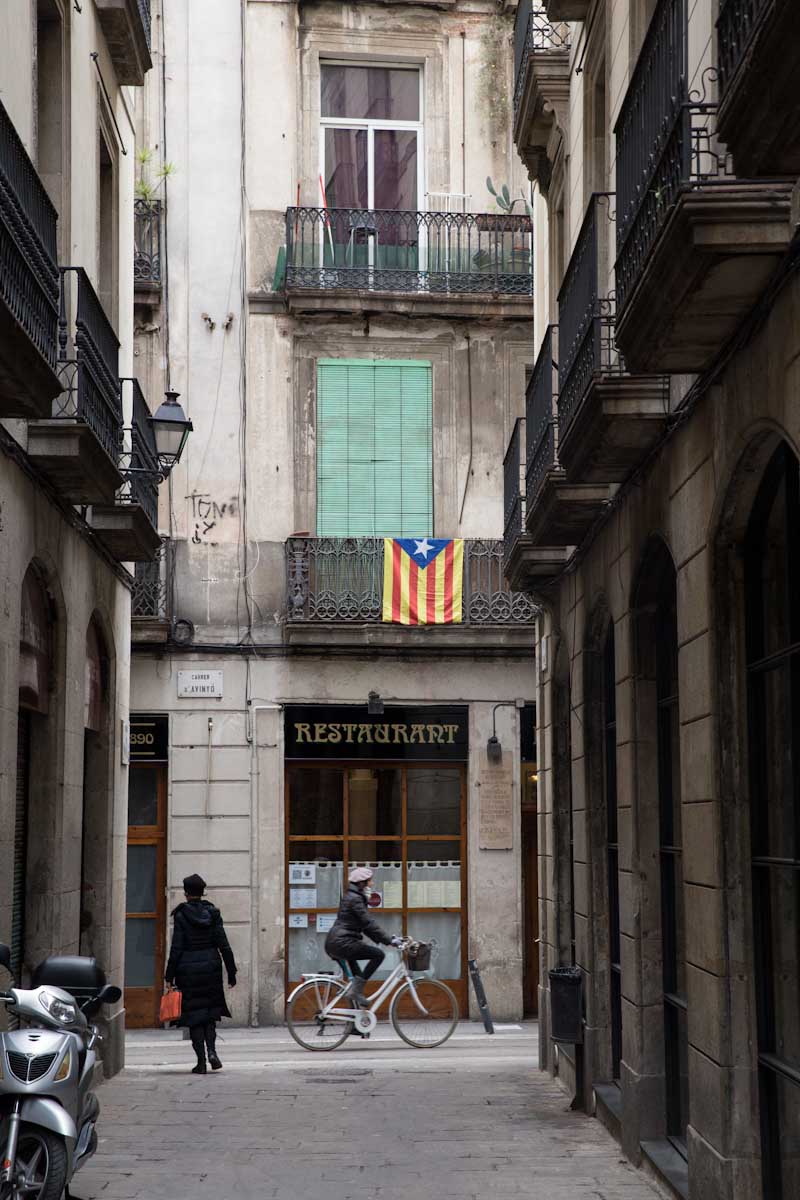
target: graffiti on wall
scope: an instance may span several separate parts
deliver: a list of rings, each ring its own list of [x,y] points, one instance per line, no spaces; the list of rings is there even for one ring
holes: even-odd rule
[[[191,523],[194,529],[190,540],[196,545],[204,544],[208,540],[226,519],[237,518],[239,513],[239,499],[237,495],[225,501],[215,500],[210,493],[194,492],[186,496],[191,506]]]

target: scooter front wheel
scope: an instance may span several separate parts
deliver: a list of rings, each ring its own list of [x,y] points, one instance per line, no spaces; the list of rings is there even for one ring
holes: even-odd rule
[[[9,1200],[60,1200],[67,1184],[67,1153],[63,1140],[52,1132],[35,1127],[22,1125],[17,1149],[15,1177],[8,1194]]]

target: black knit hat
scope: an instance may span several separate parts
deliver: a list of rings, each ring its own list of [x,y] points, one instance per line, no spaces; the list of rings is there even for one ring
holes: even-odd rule
[[[191,897],[198,897],[203,895],[206,889],[206,884],[202,877],[198,874],[193,874],[184,878],[183,882],[184,892]]]

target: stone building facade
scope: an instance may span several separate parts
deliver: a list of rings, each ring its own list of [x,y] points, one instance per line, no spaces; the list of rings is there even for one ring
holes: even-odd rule
[[[537,186],[537,360],[528,389],[524,446],[507,481],[507,574],[542,603],[537,651],[542,940],[541,1061],[587,1109],[609,1124],[632,1160],[657,1173],[676,1194],[700,1199],[789,1198],[800,1190],[798,764],[795,630],[800,612],[795,575],[800,419],[798,380],[797,100],[788,81],[799,37],[790,4],[744,6],[731,3],[549,1],[518,9],[515,141]],[[583,1017],[567,1042],[552,1037],[557,1018],[547,970],[574,964],[580,969]]]
[[[142,553],[148,530],[140,500],[156,497],[154,488],[130,474],[141,415],[132,393],[133,317],[133,96],[150,66],[146,2],[73,4],[60,0],[9,0],[0,11],[0,647],[0,940],[11,945],[14,974],[23,984],[42,957],[59,952],[97,955],[112,982],[123,976],[127,754],[131,575],[124,564]],[[107,1074],[122,1065],[124,1016],[121,1004],[109,1017],[104,1059]]]
[[[158,362],[168,327],[173,387],[188,395],[195,432],[161,517],[166,545],[160,572],[141,569],[133,604],[132,720],[163,746],[149,760],[162,782],[161,823],[130,837],[162,847],[167,902],[153,918],[160,942],[129,960],[128,1011],[139,1024],[152,1023],[168,912],[188,871],[200,870],[223,911],[241,970],[232,1008],[239,1023],[281,1022],[287,987],[325,960],[323,944],[349,861],[374,861],[385,908],[383,922],[436,940],[439,974],[450,980],[468,1012],[467,957],[478,957],[495,1014],[512,1018],[535,1009],[535,828],[523,796],[522,731],[532,730],[534,606],[502,580],[502,447],[522,406],[532,323],[531,235],[526,174],[510,143],[511,17],[490,4],[245,3],[241,6],[173,0],[164,10],[166,95],[145,94],[146,141],[176,165],[164,191],[167,281],[137,325],[139,361]],[[409,628],[382,622],[383,536],[465,538],[463,623]],[[487,176],[517,202],[503,215],[485,183]],[[494,730],[502,745],[502,762],[488,763],[486,745]],[[438,727],[455,729],[452,743],[439,741]],[[528,864],[523,888],[523,823]]]

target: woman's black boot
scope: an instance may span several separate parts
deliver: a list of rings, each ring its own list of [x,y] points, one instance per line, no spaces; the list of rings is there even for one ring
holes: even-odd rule
[[[191,1026],[190,1033],[191,1039],[197,1058],[197,1065],[192,1069],[192,1073],[199,1074],[203,1074],[207,1073],[207,1069],[205,1053],[205,1028],[201,1025]]]
[[[205,1040],[208,1051],[208,1062],[214,1072],[222,1069],[222,1064],[216,1052],[216,1026],[214,1022],[209,1022],[205,1028]]]

